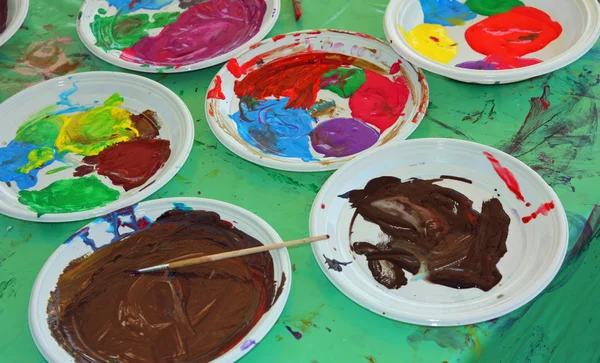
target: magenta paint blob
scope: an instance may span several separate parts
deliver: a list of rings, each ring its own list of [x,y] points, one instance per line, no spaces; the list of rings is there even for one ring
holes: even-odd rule
[[[369,126],[362,121],[351,118],[336,118],[318,124],[310,134],[311,142],[314,150],[328,157],[342,157],[352,155],[358,153],[367,149],[375,144],[379,138],[379,132]]]

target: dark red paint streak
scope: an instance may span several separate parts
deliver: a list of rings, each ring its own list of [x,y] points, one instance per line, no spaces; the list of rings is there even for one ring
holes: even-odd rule
[[[276,36],[275,36],[272,38],[274,42],[278,42],[277,41],[282,39],[286,37],[286,35],[278,35]]]
[[[508,188],[516,197],[519,200],[526,203],[527,207],[531,204],[526,202],[524,197],[520,189],[520,186],[513,173],[508,169],[502,166],[500,162],[491,154],[488,152],[483,153],[490,162],[496,172],[503,181]]]
[[[210,89],[207,94],[207,98],[212,99],[216,99],[225,100],[225,96],[222,91],[222,80],[221,78],[218,74],[215,78],[215,84],[214,88]]]
[[[140,186],[147,182],[167,161],[171,153],[169,140],[136,139],[131,141],[119,143],[104,150],[96,157],[90,158],[84,158],[84,162],[90,164],[96,164],[96,170],[98,174],[108,177],[114,185],[121,185],[126,191]]]
[[[390,67],[390,69],[389,73],[392,75],[397,74],[401,69],[402,60],[399,59],[399,60]]]
[[[528,223],[539,215],[542,215],[547,216],[550,211],[555,208],[554,202],[552,200],[551,202],[545,203],[540,206],[537,210],[530,215],[522,218],[523,223]]]

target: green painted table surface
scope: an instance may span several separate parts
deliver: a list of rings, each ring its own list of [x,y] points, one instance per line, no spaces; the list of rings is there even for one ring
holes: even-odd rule
[[[291,295],[281,318],[261,343],[242,359],[242,363],[261,362],[475,362],[600,362],[600,316],[597,312],[600,295],[599,261],[600,245],[600,146],[598,142],[598,99],[600,95],[600,43],[583,58],[558,72],[516,84],[496,86],[481,86],[461,84],[427,72],[432,99],[428,114],[411,138],[440,137],[471,140],[507,151],[537,170],[559,195],[567,211],[570,228],[569,253],[559,273],[547,289],[529,304],[508,315],[490,322],[455,328],[433,328],[419,327],[386,319],[361,308],[343,295],[329,282],[317,266],[309,246],[293,248],[290,253],[294,269]],[[331,173],[295,173],[272,170],[258,166],[237,157],[220,144],[210,131],[205,119],[204,100],[209,83],[220,67],[216,66],[205,70],[176,75],[149,75],[181,96],[192,112],[196,125],[195,143],[189,159],[176,177],[149,199],[199,195],[235,204],[254,212],[273,226],[285,241],[307,236],[309,212],[313,198]],[[13,39],[0,48],[0,102],[31,85],[66,73],[102,70],[124,72],[91,55],[77,38],[76,21],[81,0],[31,0],[28,18]],[[28,306],[31,288],[38,272],[48,257],[64,240],[89,221],[60,224],[31,223],[0,216],[0,362],[44,362],[31,337],[28,324]],[[304,0],[304,17],[295,23],[291,0],[283,0],[281,16],[269,36],[302,29],[335,28],[357,31],[384,38],[382,20],[387,0]],[[545,89],[550,106],[545,110],[540,99]],[[286,329],[286,325],[304,336],[298,340]]]

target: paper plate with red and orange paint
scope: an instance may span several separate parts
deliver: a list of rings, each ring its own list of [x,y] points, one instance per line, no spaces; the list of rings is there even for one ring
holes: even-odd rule
[[[435,73],[464,82],[486,84],[511,83],[548,73],[570,64],[585,54],[596,42],[600,34],[600,6],[596,0],[495,0],[393,0],[389,3],[384,20],[384,29],[388,40],[394,49],[416,65]]]
[[[239,156],[255,163],[276,169],[307,172],[336,169],[357,155],[390,142],[406,139],[417,127],[425,114],[429,100],[428,86],[423,72],[397,55],[389,45],[378,39],[364,34],[334,30],[311,30],[276,36],[257,44],[240,56],[229,61],[213,79],[206,100],[207,119],[212,131],[223,144]]]

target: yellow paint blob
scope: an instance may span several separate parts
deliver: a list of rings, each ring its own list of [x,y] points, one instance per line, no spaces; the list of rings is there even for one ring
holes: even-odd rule
[[[399,30],[403,35],[408,43],[413,48],[418,52],[427,57],[441,63],[447,64],[458,54],[458,44],[452,39],[448,35],[444,27],[438,24],[420,24],[409,32],[405,32],[402,27],[398,26]]]
[[[31,170],[40,168],[46,163],[54,159],[54,150],[49,147],[43,147],[36,149],[32,150],[28,155],[28,162],[24,166],[19,169],[19,173],[28,174]]]
[[[103,106],[96,107],[88,111],[80,112],[70,116],[61,116],[63,123],[55,144],[60,152],[72,152],[84,156],[91,156],[96,155],[104,149],[115,144],[133,139],[139,135],[138,130],[134,127],[130,118],[132,113],[119,107],[123,104],[123,98],[115,94],[105,101]]]

